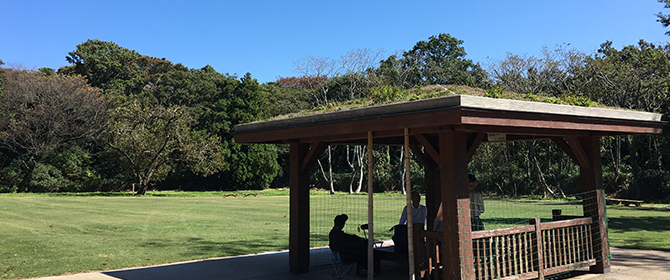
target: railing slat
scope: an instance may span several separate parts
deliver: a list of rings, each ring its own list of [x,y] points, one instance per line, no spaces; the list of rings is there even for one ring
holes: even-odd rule
[[[576,232],[576,239],[578,244],[577,257],[577,261],[582,261],[582,250],[584,249],[582,239],[582,232],[583,226],[579,226]]]
[[[579,241],[577,238],[577,232],[579,229],[579,227],[574,227],[571,229],[572,233],[573,234],[570,234],[572,242],[572,247],[571,245],[572,251],[572,262],[578,262],[579,260],[579,258],[577,256],[577,251],[579,251]]]
[[[526,272],[530,272],[531,270],[530,268],[529,270],[528,256],[532,251],[532,250],[529,245],[529,235],[528,233],[524,233],[525,249],[524,257]]]
[[[474,256],[475,258],[476,269],[475,274],[478,279],[483,279],[482,274],[482,264],[484,257],[484,255],[482,251],[482,245],[483,240],[479,240],[475,241],[473,240],[472,242],[475,248]]]
[[[490,274],[491,279],[495,278],[494,267],[496,262],[494,260],[495,256],[493,252],[494,245],[493,238],[489,238],[489,256],[490,264],[489,268]]]
[[[498,236],[496,236],[496,260],[501,260],[500,252],[501,246],[500,241],[500,237]],[[497,272],[495,277],[500,278],[501,276],[500,270],[501,268],[502,261],[496,261],[495,263],[499,265],[496,265],[496,272]]]
[[[563,265],[565,265],[569,263],[569,253],[570,245],[568,241],[569,236],[568,235],[568,229],[570,228],[563,228],[561,229],[562,233],[561,237],[563,245]]]

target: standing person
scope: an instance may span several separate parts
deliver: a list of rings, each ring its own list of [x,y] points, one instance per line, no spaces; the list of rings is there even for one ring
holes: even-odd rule
[[[416,191],[412,191],[411,193],[412,207],[413,205],[412,212],[412,219],[414,224],[419,223],[425,225],[427,210],[426,206],[420,204],[421,198],[420,193]],[[407,220],[407,206],[405,206],[402,212],[399,222],[400,226],[406,224]]]
[[[367,247],[368,243],[367,239],[362,238],[356,235],[344,233],[343,229],[348,218],[347,214],[342,214],[335,217],[334,221],[334,225],[329,234],[329,246],[332,251],[338,251],[342,260],[347,263],[357,262],[357,273],[361,275],[366,275],[367,263]]]
[[[477,181],[475,176],[471,174],[468,174],[468,185],[470,192],[469,191],[471,214],[471,223],[472,231],[484,230],[484,226],[480,216],[485,210],[484,205],[482,193],[476,190],[476,183]]]
[[[468,182],[470,202],[471,222],[471,227],[472,231],[484,230],[484,226],[482,221],[479,216],[485,211],[482,193],[476,190],[476,183],[477,181],[475,176],[471,174],[468,174]],[[442,203],[440,203],[436,217],[434,222],[433,231],[443,231],[443,218]]]

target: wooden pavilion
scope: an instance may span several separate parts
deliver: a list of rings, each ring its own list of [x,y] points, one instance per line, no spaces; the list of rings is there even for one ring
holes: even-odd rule
[[[552,273],[588,266],[595,272],[604,273],[609,271],[610,265],[606,226],[605,201],[602,183],[600,140],[601,136],[661,133],[663,125],[660,114],[624,110],[573,106],[462,95],[449,96],[282,119],[235,125],[235,141],[239,143],[281,143],[290,145],[290,219],[289,262],[290,270],[295,273],[307,272],[309,267],[310,219],[309,170],[329,145],[348,144],[367,144],[369,139],[376,145],[403,145],[406,128],[409,135],[409,146],[424,166],[429,231],[440,201],[444,201],[444,232],[431,232],[421,237],[438,239],[442,245],[426,270],[440,270],[439,277],[445,279],[495,279],[513,276],[518,279],[541,278]],[[510,231],[492,230],[472,232],[470,227],[469,192],[467,185],[467,165],[480,143],[492,141],[521,141],[526,140],[551,140],[579,165],[583,204],[585,223],[578,220],[562,225],[545,223],[525,226]],[[508,256],[516,266],[501,269],[512,271],[504,273],[485,265],[501,260],[493,259],[496,252],[484,257],[474,249],[485,239],[498,238],[502,233],[510,244],[519,244],[520,252]],[[550,262],[552,250],[541,247],[553,236],[543,235],[542,231],[555,232],[578,237],[586,232],[589,238],[564,239],[562,244],[584,249],[588,247],[583,254],[574,249],[574,259]],[[524,267],[523,254],[532,254],[530,264],[527,256]],[[537,234],[529,240],[529,233]],[[486,257],[488,262],[478,261]],[[555,230],[564,226],[569,229]],[[571,228],[578,227],[573,233]],[[486,250],[493,250],[489,245]]]

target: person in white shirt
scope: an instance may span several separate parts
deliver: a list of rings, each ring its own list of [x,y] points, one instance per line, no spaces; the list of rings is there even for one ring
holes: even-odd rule
[[[427,210],[426,206],[420,204],[421,198],[420,193],[416,191],[412,191],[411,195],[412,205],[412,222],[416,224],[417,223],[424,225],[426,220]],[[402,212],[399,222],[400,225],[403,225],[407,223],[407,207],[406,205]]]

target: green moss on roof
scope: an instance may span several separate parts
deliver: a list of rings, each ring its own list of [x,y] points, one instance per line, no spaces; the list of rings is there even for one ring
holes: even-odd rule
[[[334,102],[327,105],[320,105],[314,108],[271,118],[271,120],[318,114],[330,112],[347,110],[386,104],[397,103],[432,98],[456,95],[468,95],[502,99],[506,99],[538,102],[579,106],[588,107],[605,107],[585,97],[567,94],[560,97],[561,98],[541,96],[530,94],[521,94],[505,91],[500,87],[496,86],[486,90],[467,86],[455,85],[431,85],[423,87],[403,90],[395,86],[384,86],[373,88],[367,98],[363,98],[341,102]]]

